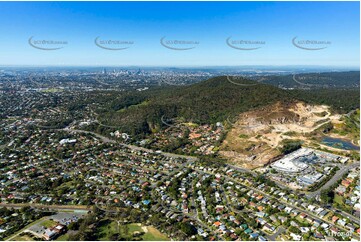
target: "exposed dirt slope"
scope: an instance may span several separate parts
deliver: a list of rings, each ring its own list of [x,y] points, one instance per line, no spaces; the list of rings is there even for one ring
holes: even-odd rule
[[[247,112],[240,114],[238,119],[229,132],[221,147],[220,154],[231,162],[242,167],[251,169],[262,166],[279,155],[280,155],[279,149],[281,145],[282,140],[287,139],[299,139],[307,141],[304,135],[313,131],[326,123],[331,122],[335,123],[340,122],[340,115],[331,115],[328,106],[320,105],[311,105],[300,102],[287,104],[278,102],[278,103],[252,111]]]

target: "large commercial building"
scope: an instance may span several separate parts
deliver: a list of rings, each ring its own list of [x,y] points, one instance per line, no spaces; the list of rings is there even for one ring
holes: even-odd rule
[[[279,171],[286,172],[296,173],[304,170],[309,167],[307,163],[313,163],[316,159],[317,161],[317,157],[312,149],[305,148],[301,148],[285,156],[281,159],[272,164],[271,167]]]

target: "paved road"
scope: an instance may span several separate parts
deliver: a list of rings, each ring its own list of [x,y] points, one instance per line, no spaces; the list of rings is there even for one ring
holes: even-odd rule
[[[296,79],[296,75],[293,75],[293,80],[297,83],[303,86],[309,86],[310,87],[315,85],[304,83],[301,82]]]
[[[14,234],[10,237],[9,237],[5,240],[8,241],[12,240],[18,236],[22,233],[24,232],[28,232],[27,228],[32,226],[31,225],[31,224],[26,226],[25,227]],[[44,217],[38,220],[39,223],[49,218],[50,217]]]
[[[342,178],[344,174],[346,174],[349,170],[360,166],[360,162],[355,162],[348,165],[344,166],[341,167],[331,179],[322,186],[322,187],[315,191],[307,194],[305,195],[309,198],[312,198],[318,196],[320,196],[321,191],[327,189],[333,185],[340,179]],[[340,212],[342,215],[347,217],[353,221],[359,224],[360,224],[360,218],[358,218],[344,211],[340,210]],[[325,209],[330,211],[334,211],[336,209],[332,208],[331,210],[324,207]]]
[[[237,184],[237,183],[264,196],[272,199],[279,202],[280,203],[304,213],[313,218],[313,219],[317,219],[324,222],[328,224],[331,224],[336,227],[340,230],[346,232],[348,232],[348,230],[341,226],[337,224],[335,224],[330,221],[326,220],[311,212],[302,208],[289,203],[276,197],[265,192],[254,187],[252,187],[246,184],[242,183],[237,180],[236,179],[225,176],[224,175],[225,180],[228,180],[233,182]],[[194,169],[201,173],[212,174],[196,169]],[[359,237],[354,234],[353,237],[357,239],[359,239]]]
[[[235,85],[242,86],[252,86],[259,85],[259,83],[251,83],[247,84],[243,83],[238,83],[230,79],[233,79],[233,76],[232,78],[229,76],[227,76],[227,78],[228,82],[229,82]]]
[[[360,166],[360,162],[355,162],[341,167],[331,179],[327,182],[320,188],[317,190],[313,192],[311,192],[306,195],[308,198],[312,198],[318,196],[316,195],[320,195],[321,191],[326,189],[330,187],[340,179],[341,179],[343,175],[347,173],[349,170]]]
[[[357,222],[355,223],[360,224],[360,218],[358,218],[344,211],[340,210],[339,214],[340,213],[344,216],[348,218],[354,222]],[[335,211],[336,209],[337,208],[332,208],[332,211]]]
[[[24,207],[29,206],[33,208],[45,208],[59,210],[79,210],[90,211],[92,210],[91,207],[83,206],[84,205],[79,206],[75,205],[53,205],[35,204],[31,204],[27,203],[17,204],[4,203],[0,203],[0,207],[20,208]]]
[[[322,189],[326,189],[332,185],[338,180],[349,170],[355,167],[359,167],[359,162],[356,162],[343,167],[329,180],[326,184],[316,191],[307,195],[310,197],[317,196]],[[134,150],[140,150],[146,152],[153,152],[153,150],[131,145],[120,143],[114,140],[94,132],[81,130],[71,129],[66,128],[61,130],[63,130],[71,132],[92,134],[105,142],[110,143],[117,143],[124,146]],[[254,187],[249,187],[248,185],[242,184],[242,185],[247,187],[257,192],[262,194],[267,197],[272,198],[288,206],[298,210],[307,214],[311,217],[316,218],[327,223],[330,223],[330,221],[325,220],[310,212],[301,208],[280,200],[277,198],[258,189]],[[181,155],[170,153],[161,152],[165,156],[176,158],[184,158],[189,160],[187,161],[195,161],[199,159],[197,157]],[[255,172],[237,167],[236,166],[228,165],[230,168],[239,170],[245,172],[252,173],[250,174],[254,175],[258,174]],[[346,229],[336,224],[332,224],[336,227],[343,231],[347,232]],[[226,177],[225,178],[234,182],[239,183],[239,182],[232,178]],[[202,171],[198,172],[206,173]]]
[[[245,186],[267,197],[272,198],[276,200],[280,203],[282,203],[287,206],[297,210],[306,214],[310,217],[317,219],[324,222],[328,224],[331,224],[341,230],[345,232],[348,232],[348,230],[341,226],[337,224],[335,224],[330,221],[328,221],[309,211],[302,208],[289,203],[279,199],[279,198],[274,197],[274,196],[264,192],[256,188],[247,186],[248,185],[242,184]],[[353,237],[358,239],[360,238],[354,235],[353,236]]]
[[[319,189],[306,195],[309,199],[315,197],[320,194],[321,190],[327,189],[340,179],[343,175],[351,169],[360,166],[360,162],[356,162],[346,166],[342,166],[340,170],[338,170],[334,176]],[[92,134],[100,139],[104,142],[109,143],[118,143],[116,140],[111,139],[107,137],[94,132],[82,130],[72,129],[65,128],[64,130],[71,132]],[[172,153],[162,152],[162,155],[173,158],[183,158],[189,161],[197,161],[199,158],[192,156],[174,154]],[[119,144],[124,146],[133,150],[137,150],[151,153],[153,150],[133,145],[125,144],[120,142]],[[257,176],[258,174],[251,170],[242,168],[232,165],[227,164],[227,166],[235,170],[243,172],[252,174],[253,176]],[[278,183],[276,184],[282,188],[286,187]]]
[[[246,169],[239,167],[233,165],[227,164],[227,166],[235,170],[240,171],[245,173],[249,173],[253,175],[255,177],[259,175],[254,171],[247,169]]]
[[[43,217],[29,224],[17,232],[6,239],[7,241],[12,240],[24,232],[31,233],[40,238],[45,231],[44,225],[43,227],[42,223],[43,221],[48,220],[61,221],[59,222],[64,223],[66,221],[71,221],[69,220],[73,219],[73,215],[75,215],[79,218],[83,217],[86,214],[83,212],[79,212],[69,213],[68,211],[64,212],[59,211],[55,214],[48,216]]]
[[[283,226],[279,226],[275,232],[274,234],[270,235],[268,235],[266,236],[269,241],[276,241],[276,239],[279,235],[284,233],[286,230]]]
[[[136,146],[118,142],[115,140],[111,139],[107,137],[94,132],[82,130],[65,128],[63,129],[59,129],[61,130],[70,132],[79,133],[91,134],[102,140],[103,142],[108,143],[118,144],[133,150],[143,151],[144,152],[152,153],[155,152],[151,149],[149,149],[142,147]],[[162,152],[161,153],[162,155],[167,157],[174,158],[182,158],[186,159],[190,161],[194,161],[198,160],[198,158],[193,156],[181,155],[172,153]]]

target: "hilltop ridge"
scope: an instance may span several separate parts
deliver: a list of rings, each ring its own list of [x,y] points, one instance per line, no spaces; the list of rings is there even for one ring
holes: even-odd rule
[[[129,94],[113,101],[112,107],[120,107],[115,103],[119,102],[128,104],[118,109],[114,109],[101,115],[107,123],[118,125],[126,131],[133,133],[148,131],[149,132],[153,129],[158,129],[164,126],[161,121],[162,116],[169,118],[181,118],[188,121],[200,124],[222,122],[239,114],[246,111],[271,104],[278,101],[283,102],[288,102],[294,99],[288,92],[273,86],[252,81],[242,78],[235,78],[223,76],[213,78],[188,86],[173,86],[160,89],[155,89],[135,95],[136,94]]]

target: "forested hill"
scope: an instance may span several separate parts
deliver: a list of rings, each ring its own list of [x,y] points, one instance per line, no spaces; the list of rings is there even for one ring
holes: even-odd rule
[[[307,102],[307,98],[302,98],[302,96],[311,96],[311,102],[332,105],[334,99],[325,92],[320,98],[317,98],[318,92],[310,93],[306,91],[298,91],[284,90],[271,85],[263,84],[242,78],[230,78],[225,76],[221,76],[188,86],[180,86],[164,87],[143,92],[131,92],[115,99],[110,103],[108,108],[100,116],[103,122],[109,125],[115,125],[120,127],[124,131],[134,135],[136,134],[149,132],[153,129],[158,129],[165,125],[161,121],[162,116],[167,119],[176,118],[184,121],[198,123],[198,124],[213,123],[231,118],[243,112],[277,102],[289,103],[298,100],[302,100]],[[352,96],[346,93],[336,94],[344,100],[341,105],[351,108],[355,108],[359,106],[355,99],[359,94],[353,90],[345,90],[348,92],[352,92]],[[336,93],[328,93],[332,96]]]
[[[244,79],[235,80],[231,79],[231,83],[225,76],[210,79],[205,81],[188,86],[177,87],[177,86],[151,90],[144,92],[130,93],[115,100],[109,105],[109,111],[101,115],[106,123],[111,125],[115,124],[132,133],[135,131],[137,133],[147,131],[153,128],[158,128],[162,126],[161,117],[172,118],[180,118],[186,121],[194,122],[199,124],[206,123],[214,123],[219,121],[223,121],[240,113],[255,108],[267,105],[278,101],[282,101],[286,102],[291,100],[290,94],[276,87],[270,85],[262,84]]]
[[[164,100],[158,100],[158,104],[170,103],[176,106],[177,112],[173,115],[179,115],[188,120],[198,123],[207,123],[221,121],[232,115],[236,115],[242,112],[255,108],[263,106],[279,101],[289,101],[289,94],[278,88],[268,85],[261,84],[244,79],[238,79],[223,77],[217,77],[189,86],[185,87],[165,96]]]

